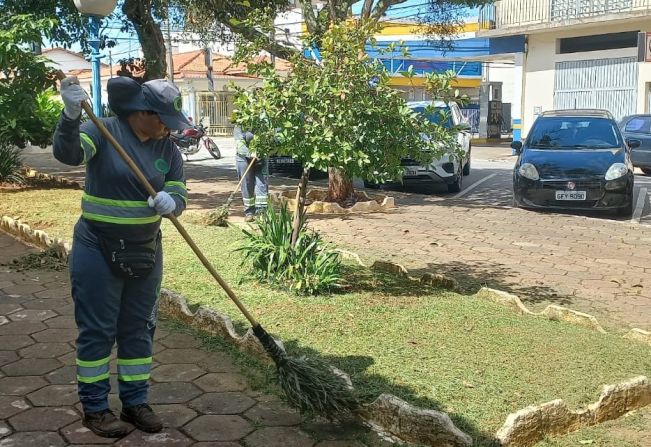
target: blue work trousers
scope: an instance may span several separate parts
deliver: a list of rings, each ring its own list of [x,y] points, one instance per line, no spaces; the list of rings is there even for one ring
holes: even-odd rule
[[[268,170],[268,162],[265,160],[258,160],[255,165],[250,169],[241,185],[241,190],[245,211],[245,215],[251,215],[262,212],[267,208],[268,200],[268,186],[267,182]],[[237,155],[236,158],[236,167],[238,175],[238,179],[241,179],[247,169],[249,162],[247,158]]]
[[[88,230],[87,225],[80,221],[75,229],[75,237],[69,265],[75,311],[75,318],[79,332],[77,340],[77,376],[79,397],[85,412],[98,412],[109,408],[108,395],[110,391],[109,374],[111,351],[117,343],[117,367],[120,399],[124,408],[148,402],[147,397],[153,349],[153,339],[157,318],[158,301],[163,269],[162,248],[159,243],[155,268],[147,277],[140,279],[125,279],[114,274],[102,254],[97,237]]]

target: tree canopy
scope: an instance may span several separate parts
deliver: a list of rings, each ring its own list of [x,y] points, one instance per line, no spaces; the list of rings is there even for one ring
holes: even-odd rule
[[[241,43],[254,42],[257,49],[261,48],[281,58],[288,59],[298,51],[292,46],[272,38],[273,18],[290,8],[292,2],[284,0],[120,0],[112,18],[121,21],[124,30],[135,30],[142,48],[146,66],[146,75],[148,79],[164,77],[166,72],[165,43],[161,29],[162,22],[167,19],[169,13],[174,24],[189,32],[197,32],[206,40],[236,40]],[[77,11],[72,0],[0,0],[0,7],[7,14],[31,14],[38,18],[57,18],[58,24],[50,36],[52,42],[66,47],[79,42],[84,50],[88,50],[89,29],[87,20]],[[428,0],[425,11],[420,20],[436,39],[455,33],[467,10],[490,2],[493,0]],[[339,23],[351,17],[351,7],[360,0],[327,0],[319,11],[314,11],[311,0],[299,0],[309,37],[318,43],[331,25]],[[391,8],[398,8],[408,0],[363,0],[361,12],[359,19],[364,22],[380,22]]]

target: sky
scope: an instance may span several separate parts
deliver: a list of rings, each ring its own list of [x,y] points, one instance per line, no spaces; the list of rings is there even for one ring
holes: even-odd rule
[[[135,32],[131,34],[120,31],[118,22],[112,23],[108,23],[104,22],[105,27],[103,33],[116,42],[116,46],[110,50],[111,58],[114,64],[120,59],[127,58],[131,56],[138,57],[140,46]],[[407,0],[406,2],[395,6],[388,11],[387,16],[396,19],[415,20],[419,12],[424,11],[429,0]],[[353,6],[353,14],[359,14],[363,4],[361,0]],[[106,56],[101,62],[109,63],[109,49],[105,49],[101,52]],[[80,45],[76,45],[71,48],[72,51],[81,52]],[[474,11],[469,11],[469,15],[473,15]],[[45,47],[51,46],[46,43]]]

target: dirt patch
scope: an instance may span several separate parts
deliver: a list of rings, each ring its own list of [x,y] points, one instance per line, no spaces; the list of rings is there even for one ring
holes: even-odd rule
[[[60,258],[56,248],[50,248],[42,252],[28,254],[15,259],[9,263],[3,264],[1,265],[9,266],[17,271],[38,270],[45,270],[62,271],[68,268],[67,262]]]

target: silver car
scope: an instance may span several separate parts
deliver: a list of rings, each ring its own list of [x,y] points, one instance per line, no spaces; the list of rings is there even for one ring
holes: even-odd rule
[[[402,164],[405,170],[403,180],[404,184],[425,183],[445,183],[449,192],[461,192],[463,177],[470,174],[470,167],[471,151],[470,136],[467,131],[463,130],[456,136],[462,152],[461,158],[447,154],[438,159],[434,159],[427,166],[421,166],[415,160],[403,159]],[[448,122],[443,124],[448,127],[468,127],[457,104],[452,102],[448,104],[439,100],[433,104],[424,100],[423,102],[409,102],[408,106],[413,110],[420,113],[424,113],[433,105],[436,111],[444,111],[448,117]]]

